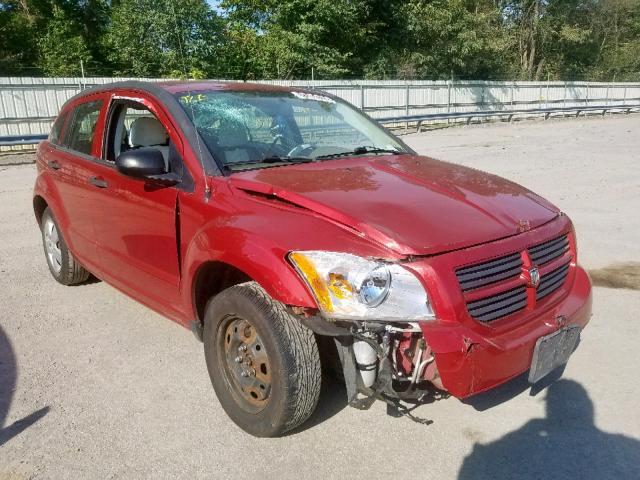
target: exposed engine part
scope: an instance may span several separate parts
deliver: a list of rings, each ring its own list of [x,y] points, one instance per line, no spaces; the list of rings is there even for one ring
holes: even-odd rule
[[[402,328],[389,324],[385,325],[385,329],[387,332],[404,333],[421,333],[422,331],[417,321],[408,323],[409,327]]]
[[[360,392],[368,396],[382,394],[390,398],[415,400],[434,393],[428,383],[437,373],[434,357],[424,339],[418,323],[409,323],[402,325],[360,324],[352,328],[351,343],[347,347],[349,351],[348,355],[352,356],[355,370],[357,374],[353,381]],[[428,378],[423,377],[427,371]],[[348,373],[344,371],[346,380]]]
[[[368,343],[361,340],[353,342],[353,349],[355,357],[357,369],[359,373],[359,378],[363,386],[369,388],[373,385],[376,379],[377,373],[378,358],[376,350]]]

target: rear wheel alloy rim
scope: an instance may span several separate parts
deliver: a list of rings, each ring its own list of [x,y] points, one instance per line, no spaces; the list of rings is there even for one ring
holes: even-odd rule
[[[51,218],[47,218],[43,227],[45,248],[48,261],[55,273],[60,273],[62,266],[62,256],[60,246],[60,238],[55,224]]]
[[[250,413],[257,413],[266,407],[270,397],[271,389],[271,367],[265,345],[254,326],[248,320],[232,316],[221,323],[220,328],[219,357],[223,366],[224,375],[232,394],[236,399],[241,408]]]

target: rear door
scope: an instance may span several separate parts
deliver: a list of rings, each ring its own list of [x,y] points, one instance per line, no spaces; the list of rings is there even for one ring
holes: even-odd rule
[[[95,161],[101,150],[103,118],[107,103],[104,94],[80,99],[67,110],[65,127],[61,137],[51,138],[48,146],[46,167],[50,169],[62,203],[59,208],[64,210],[65,223],[62,227],[67,243],[74,254],[89,270],[94,271],[99,267],[96,257],[95,239],[93,221],[96,209],[95,186],[92,185],[92,179],[95,175],[93,168]]]
[[[179,255],[177,243],[177,188],[154,186],[142,180],[126,177],[115,169],[115,159],[121,151],[139,148],[156,148],[164,154],[170,171],[180,161],[182,146],[179,138],[169,126],[168,117],[141,93],[130,99],[117,94],[111,101],[107,116],[105,141],[102,159],[96,163],[97,175],[105,184],[99,192],[100,209],[96,212],[95,231],[105,279],[153,308],[159,309],[171,316],[181,318],[183,313],[181,309]],[[175,164],[169,167],[170,160]]]

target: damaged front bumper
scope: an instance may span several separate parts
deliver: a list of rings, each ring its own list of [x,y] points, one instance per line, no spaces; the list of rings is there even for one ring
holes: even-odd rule
[[[581,267],[575,266],[575,277],[569,292],[562,300],[547,308],[535,312],[535,316],[511,329],[489,332],[463,323],[439,321],[422,322],[421,327],[426,341],[432,350],[443,387],[455,397],[464,398],[493,388],[525,372],[530,369],[535,346],[539,338],[569,326],[585,327],[591,317],[591,284],[587,274]]]

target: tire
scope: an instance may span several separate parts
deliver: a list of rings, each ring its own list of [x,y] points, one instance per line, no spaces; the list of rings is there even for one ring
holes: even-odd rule
[[[276,437],[300,425],[308,419],[316,408],[321,388],[321,366],[318,348],[313,332],[288,313],[283,305],[275,301],[255,282],[248,282],[228,288],[209,301],[205,312],[204,335],[204,346],[206,363],[213,387],[224,410],[233,421],[246,432],[258,437]]]
[[[55,280],[64,285],[72,285],[84,282],[89,278],[90,274],[85,268],[76,261],[68,248],[61,231],[49,207],[47,207],[43,213],[41,220],[41,230],[45,257],[50,271]]]

